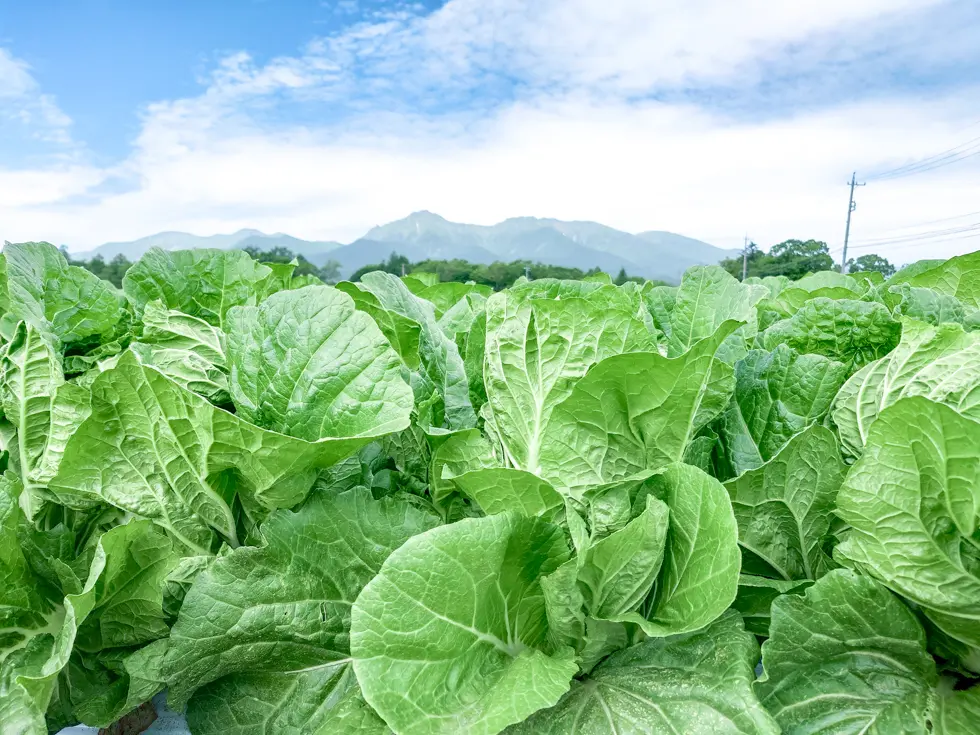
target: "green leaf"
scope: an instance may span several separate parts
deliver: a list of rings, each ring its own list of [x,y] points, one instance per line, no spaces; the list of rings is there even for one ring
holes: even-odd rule
[[[0,728],[0,732],[24,733],[42,735],[47,732],[44,715],[55,693],[59,675],[68,663],[76,641],[95,630],[102,632],[111,631],[129,639],[157,634],[157,612],[162,619],[161,591],[154,586],[159,569],[157,551],[151,551],[148,559],[141,553],[156,544],[159,534],[154,539],[150,524],[135,522],[113,528],[104,534],[96,544],[86,583],[79,593],[66,596],[60,614],[46,628],[35,631],[23,646],[0,660]],[[150,571],[145,575],[137,569],[138,559],[149,561]],[[128,606],[132,616],[120,615]],[[150,629],[138,630],[141,625],[150,625]]]
[[[320,671],[321,675],[297,683],[318,687],[341,675],[350,662],[349,633],[351,605],[363,586],[377,573],[386,557],[403,542],[439,523],[435,515],[419,510],[401,496],[375,501],[368,490],[357,487],[341,494],[314,494],[299,510],[274,512],[260,528],[265,546],[242,548],[216,560],[197,578],[186,597],[172,632],[163,671],[168,683],[170,703],[180,707],[197,688],[226,676],[272,672],[279,674]],[[235,685],[248,687],[247,680]]]
[[[727,336],[738,327],[738,322],[728,321],[711,337],[703,340],[682,356],[670,359],[656,353],[642,352],[618,355],[607,358],[593,367],[569,392],[568,397],[554,409],[541,439],[539,474],[559,490],[570,489],[574,491],[621,479],[683,459],[687,445],[701,427],[707,424],[728,404],[734,381],[731,367],[714,358],[715,352]]]
[[[55,342],[65,345],[112,332],[124,313],[122,296],[112,285],[78,266],[69,266],[62,253],[52,245],[42,242],[8,243],[2,251],[5,264],[7,301],[6,307],[15,321],[25,321]]]
[[[586,630],[586,619],[584,613],[585,600],[578,582],[579,565],[576,559],[571,559],[563,564],[555,571],[541,578],[541,585],[547,620],[549,645],[555,649],[566,647],[574,649],[581,646]]]
[[[975,419],[980,419],[980,344],[980,333],[965,332],[959,325],[946,324],[935,327],[913,320],[903,320],[902,340],[892,353],[857,372],[844,385],[835,401],[832,417],[838,428],[843,446],[853,456],[860,456],[872,425],[882,410],[906,396],[923,396],[933,401],[951,406],[961,413]]]
[[[5,416],[16,429],[16,463],[25,485],[25,495],[21,501],[32,520],[40,500],[38,493],[55,475],[69,438],[90,412],[88,390],[65,382],[59,357],[40,330],[21,321],[0,356],[0,398]]]
[[[73,712],[80,721],[92,727],[108,728],[119,719],[143,703],[148,701],[164,688],[164,684],[160,676],[160,668],[168,643],[167,639],[160,639],[112,661],[111,669],[92,662],[87,669],[78,656],[73,656],[68,668],[68,684]]]
[[[686,271],[675,296],[667,345],[667,357],[676,357],[684,353],[701,340],[710,337],[727,320],[742,321],[747,325],[737,332],[742,341],[741,348],[744,352],[744,339],[754,339],[756,328],[755,304],[768,294],[763,286],[742,284],[719,266],[694,266]],[[731,337],[725,347],[738,351]]]
[[[974,252],[941,261],[927,261],[926,264],[935,263],[935,267],[914,273],[906,269],[895,275],[903,278],[889,279],[889,284],[904,282],[914,287],[927,287],[955,298],[973,309],[980,309],[980,253]]]
[[[269,267],[254,261],[245,251],[208,249],[166,251],[153,246],[123,276],[123,289],[138,315],[142,316],[148,303],[159,300],[165,308],[199,318],[214,326],[223,327],[226,315],[231,308],[241,305],[255,305],[266,290],[262,285],[273,273]]]
[[[795,581],[778,580],[746,574],[740,574],[738,592],[732,607],[740,613],[745,623],[746,630],[764,638],[769,636],[772,603],[783,594],[795,594],[800,595],[813,583],[809,580]]]
[[[941,686],[930,717],[933,727],[933,731],[938,735],[969,735],[975,731],[977,723],[980,722],[980,685],[975,685],[970,689],[955,691],[948,685]]]
[[[486,328],[486,313],[484,308],[474,319],[465,337],[463,355],[465,371],[468,379],[470,400],[475,410],[479,411],[486,402],[487,397],[484,379]]]
[[[228,367],[224,333],[204,320],[164,308],[160,302],[154,301],[146,305],[143,315],[143,333],[139,342],[133,344],[132,349],[139,355],[141,362],[152,366],[179,384],[219,405],[230,403],[228,392]]]
[[[758,645],[753,636],[745,631],[737,614],[730,612],[702,631],[668,638],[648,640],[610,657],[581,682],[577,682],[555,707],[538,713],[507,732],[513,735],[606,735],[610,733],[640,733],[655,735],[776,735],[780,729],[763,708],[752,691],[753,671],[758,655]]]
[[[812,292],[820,289],[835,288],[846,290],[859,296],[863,291],[856,279],[852,276],[832,271],[819,271],[804,277],[793,283],[793,287]]]
[[[787,734],[820,732],[889,734],[900,732],[926,733],[925,714],[931,686],[936,682],[935,664],[925,649],[925,634],[914,616],[896,597],[872,580],[848,570],[835,570],[816,582],[803,596],[783,595],[773,603],[769,638],[762,646],[764,675],[756,685],[759,697]]]
[[[409,369],[417,371],[420,367],[420,349],[421,327],[419,323],[396,312],[386,310],[374,293],[349,282],[341,282],[335,287],[351,297],[357,309],[369,315],[375,322],[398,355]]]
[[[493,456],[493,450],[490,444],[476,428],[453,433],[438,447],[432,452],[432,468],[430,474],[430,494],[435,505],[440,509],[444,509],[457,489],[454,479],[459,476],[472,471],[496,466],[499,464]]]
[[[166,636],[169,632],[163,609],[164,581],[177,562],[171,540],[147,521],[133,521],[114,530],[114,547],[108,548],[105,563],[94,589],[96,603],[85,622],[79,625],[75,645],[78,649],[94,652],[107,648],[141,645]]]
[[[381,272],[373,272],[364,275],[359,286],[374,295],[383,309],[419,325],[419,350],[420,370],[415,375],[416,397],[428,397],[434,389],[442,400],[445,417],[445,428],[452,430],[470,428],[476,425],[476,416],[469,398],[469,383],[463,361],[456,343],[438,325],[434,306],[429,302],[412,294],[402,281],[395,276]]]
[[[231,498],[222,497],[208,481],[207,453],[214,441],[214,408],[202,398],[176,385],[156,371],[140,365],[132,353],[127,353],[115,367],[101,374],[92,385],[92,412],[69,440],[58,472],[49,487],[64,504],[82,507],[102,501],[158,523],[189,549],[208,554],[212,541],[212,527],[229,540],[236,540],[236,522],[231,510]]]
[[[398,358],[370,317],[355,310],[352,300],[342,292],[327,286],[313,286],[274,294],[257,307],[236,307],[228,312],[228,351],[231,393],[239,416],[258,426],[312,442],[328,436],[376,436],[404,429],[413,404],[412,392],[401,376]]]
[[[202,688],[190,699],[187,711],[188,726],[195,735],[251,735],[255,733],[275,733],[279,735],[307,735],[311,733],[365,735],[390,735],[390,731],[382,720],[363,702],[350,664],[338,664],[295,673],[247,673],[226,677]]]
[[[571,394],[573,387],[593,365],[610,356],[642,350],[655,350],[656,346],[648,330],[631,312],[573,297],[558,300],[532,299],[502,291],[487,301],[486,363],[484,375],[489,405],[508,465],[539,475],[542,454],[546,451],[544,438],[555,407]]]
[[[820,426],[813,426],[794,437],[769,461],[757,469],[748,471],[724,485],[730,494],[738,528],[740,545],[785,580],[816,579],[830,567],[831,561],[824,550],[825,539],[828,535],[837,494],[847,469],[840,457],[836,440],[830,431]],[[762,570],[750,570],[767,576]]]
[[[980,466],[975,459],[980,441],[980,424],[945,406],[920,397],[903,398],[884,410],[872,425],[863,456],[853,465],[838,495],[836,514],[850,526],[843,541],[835,550],[835,555],[875,577],[895,592],[923,607],[934,623],[951,636],[974,646],[980,646],[980,587],[976,551],[980,497]]]
[[[639,612],[618,616],[621,621],[637,623],[647,635],[658,637],[696,630],[718,618],[736,597],[740,565],[736,523],[727,492],[718,481],[693,466],[677,463],[653,475],[643,484],[634,504],[643,503],[645,494],[652,494],[669,507],[669,525],[662,569],[657,583]]]
[[[664,334],[667,339],[671,338],[672,316],[676,301],[679,288],[667,286],[656,286],[651,288],[645,288],[642,293],[644,305],[650,314],[654,327]]]
[[[892,317],[887,307],[879,303],[853,300],[837,300],[821,297],[806,302],[801,309],[787,319],[777,322],[760,335],[763,347],[769,351],[784,343],[800,353],[820,354],[837,361],[859,367],[888,353],[898,344],[901,334],[901,323]]]
[[[450,282],[431,284],[415,294],[434,304],[436,317],[441,321],[446,314],[455,306],[466,301],[471,294],[487,299],[493,293],[493,289],[489,286],[472,283]]]
[[[52,590],[46,589],[35,577],[24,549],[18,541],[19,532],[28,523],[17,501],[23,489],[19,479],[9,470],[0,477],[0,662],[12,651],[25,645],[32,635],[56,621],[56,613]]]
[[[413,537],[388,558],[377,577],[366,586],[355,603],[352,614],[351,643],[355,671],[365,699],[398,734],[463,732],[493,735],[541,708],[553,705],[567,689],[577,667],[567,649],[549,650],[547,613],[541,581],[570,558],[561,529],[542,520],[509,513],[463,520]]]
[[[896,312],[904,316],[916,319],[937,326],[943,323],[953,323],[966,324],[968,316],[967,309],[954,297],[925,287],[913,287],[907,284],[889,287],[889,292],[898,296],[901,300],[895,307]]]
[[[713,427],[718,432],[720,461],[727,475],[737,476],[770,460],[792,437],[824,419],[848,373],[847,366],[819,355],[801,355],[785,345],[779,345],[771,352],[752,350],[735,365],[735,384],[734,399]]]
[[[668,532],[668,506],[652,495],[647,495],[645,509],[624,527],[593,544],[587,551],[578,572],[578,578],[588,592],[586,599],[591,617],[619,622],[621,616],[636,610],[646,598],[657,579],[663,562],[665,544]]]
[[[528,517],[541,516],[551,517],[557,509],[562,508],[564,504],[562,496],[550,485],[536,476],[520,470],[505,468],[487,468],[470,471],[454,477],[453,481],[460,490],[477,503],[484,512],[489,515],[511,511],[516,511]]]

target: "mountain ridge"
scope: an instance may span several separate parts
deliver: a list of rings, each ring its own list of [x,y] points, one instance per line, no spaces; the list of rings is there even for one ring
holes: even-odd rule
[[[284,233],[267,234],[255,229],[243,229],[234,233],[203,236],[173,231],[159,233],[128,242],[110,242],[83,253],[73,253],[73,257],[86,260],[100,255],[107,261],[121,253],[133,261],[154,246],[170,249],[202,247],[237,248],[255,247],[264,250],[282,246],[320,266],[332,258],[340,263],[342,276],[348,276],[359,268],[386,260],[394,251],[414,261],[430,259],[461,259],[486,264],[496,261],[527,260],[582,269],[599,268],[614,275],[623,268],[628,274],[674,282],[692,265],[715,263],[738,252],[715,247],[708,243],[671,232],[653,230],[632,234],[592,221],[571,221],[527,216],[510,218],[493,225],[476,225],[453,222],[427,210],[421,210],[399,220],[370,228],[362,237],[348,244],[329,241],[304,240]]]

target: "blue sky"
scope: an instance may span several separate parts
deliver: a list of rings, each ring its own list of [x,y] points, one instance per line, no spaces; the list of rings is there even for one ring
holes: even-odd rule
[[[175,228],[206,234],[251,226],[309,237],[352,239],[371,226],[425,208],[459,220],[487,223],[519,214],[593,220],[630,230],[669,229],[730,247],[747,232],[764,245],[789,237],[820,237],[835,245],[842,235],[842,182],[854,168],[869,176],[980,137],[980,54],[980,3],[970,0],[798,0],[792,4],[758,0],[466,0],[312,2],[295,0],[218,2],[0,0],[0,238],[48,239],[79,248]],[[977,210],[980,156],[926,174],[884,181],[862,190],[854,239],[883,240],[923,223]],[[941,243],[949,252],[968,250],[978,240]],[[918,246],[903,242],[894,255],[909,260]]]

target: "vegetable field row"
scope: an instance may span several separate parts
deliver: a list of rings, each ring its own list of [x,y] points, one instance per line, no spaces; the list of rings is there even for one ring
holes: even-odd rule
[[[980,350],[980,254],[913,264],[885,281],[875,273],[736,280],[718,266],[691,268],[678,287],[611,283],[608,278],[521,281],[508,290],[377,272],[333,287],[237,251],[150,251],[126,273],[121,291],[67,261],[47,243],[7,244],[0,259],[0,735],[43,735],[75,722],[106,727],[163,690],[196,735],[477,735],[966,733],[980,733]]]

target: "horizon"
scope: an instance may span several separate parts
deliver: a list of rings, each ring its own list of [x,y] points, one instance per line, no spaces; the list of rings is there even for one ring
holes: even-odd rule
[[[0,0],[0,239],[63,242],[79,253],[163,231],[225,233],[249,227],[312,241],[348,242],[407,211],[435,210],[450,221],[488,226],[520,215],[600,223],[628,233],[664,230],[732,250],[747,236],[764,247],[791,238],[823,240],[837,258],[843,239],[850,172],[869,185],[860,189],[850,233],[855,255],[873,251],[896,262],[955,255],[975,248],[980,231],[980,83],[972,72],[980,61],[974,34],[980,8],[971,0],[807,1],[774,7],[716,1],[653,7],[639,0],[520,3],[516,0],[382,1],[175,4],[85,0],[60,7],[56,20],[26,4]]]
[[[666,234],[683,237],[688,237],[682,233],[676,233],[665,230],[651,229],[644,229],[633,232],[613,228],[603,223],[586,220],[562,220],[552,217],[540,217],[528,215],[519,215],[488,225],[478,225],[474,223],[456,222],[428,210],[420,210],[386,223],[373,225],[361,235],[349,241],[307,240],[288,232],[265,232],[260,229],[246,226],[230,232],[219,232],[201,233],[182,230],[164,230],[127,240],[108,241],[84,250],[74,249],[70,243],[51,243],[60,248],[64,246],[73,255],[85,255],[94,252],[104,246],[129,244],[167,235],[185,235],[197,238],[222,237],[230,237],[244,233],[248,233],[268,238],[287,237],[298,239],[307,242],[319,242],[344,246],[366,239],[371,230],[398,223],[421,214],[433,215],[450,224],[487,228],[491,228],[509,221],[529,219],[548,222],[560,222],[564,224],[594,224],[631,235],[652,234]],[[736,252],[739,248],[724,248],[709,242],[700,241],[726,252]],[[758,245],[766,250],[775,243],[771,243],[766,246]]]

